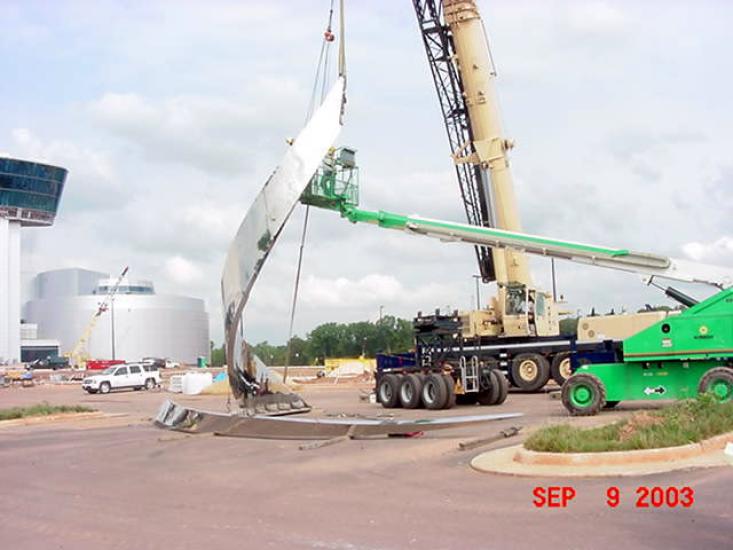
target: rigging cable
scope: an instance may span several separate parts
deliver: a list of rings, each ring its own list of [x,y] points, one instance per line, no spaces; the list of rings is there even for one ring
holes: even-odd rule
[[[332,29],[334,6],[335,0],[331,0],[330,7],[326,29],[323,34],[323,38],[312,91],[306,118],[306,124],[315,109],[319,80],[321,83],[320,104],[326,96],[331,45],[335,38]],[[309,205],[305,205],[304,221],[301,235],[297,265],[291,306],[285,363],[283,373],[283,383],[287,382],[288,368],[292,362],[292,343],[295,315],[298,296],[303,257],[309,214]],[[344,47],[343,34],[339,46],[339,74],[341,75],[344,65]],[[344,22],[343,17],[343,0],[341,0],[340,23],[341,32],[343,33]]]

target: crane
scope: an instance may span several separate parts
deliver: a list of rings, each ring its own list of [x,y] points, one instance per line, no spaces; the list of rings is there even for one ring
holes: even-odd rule
[[[508,154],[514,143],[505,137],[500,115],[496,83],[497,74],[482,21],[475,0],[412,0],[442,112],[461,193],[469,224],[520,232],[522,229]],[[497,337],[540,336],[559,335],[559,324],[552,294],[533,287],[527,259],[520,250],[491,248],[480,245],[475,246],[481,276],[485,282],[496,280],[499,291],[486,312],[476,312],[474,316],[493,320],[478,325],[491,326]],[[527,324],[524,318],[515,314],[514,304],[525,297],[534,301],[541,300],[547,303],[550,314],[546,325]]]
[[[87,357],[86,347],[100,316],[107,311],[109,304],[116,294],[130,267],[126,266],[121,273],[114,284],[108,291],[104,298],[99,304],[97,309],[85,328],[80,337],[76,342],[71,350],[68,354],[70,365],[75,368],[82,368],[85,366]]]

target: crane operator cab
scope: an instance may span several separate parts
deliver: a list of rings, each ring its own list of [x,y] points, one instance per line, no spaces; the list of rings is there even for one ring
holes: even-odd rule
[[[487,309],[465,311],[459,312],[462,328],[463,338],[506,336],[511,337],[544,336],[559,336],[559,323],[556,305],[550,293],[518,283],[499,284],[498,296],[492,298]]]
[[[559,325],[557,313],[551,293],[547,292],[521,284],[508,284],[499,286],[499,299],[504,308],[501,314],[504,336],[553,336],[559,334]]]

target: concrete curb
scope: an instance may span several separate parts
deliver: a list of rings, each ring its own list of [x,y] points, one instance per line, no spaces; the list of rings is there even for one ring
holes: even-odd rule
[[[641,464],[662,461],[678,460],[696,457],[711,451],[725,448],[727,442],[733,441],[733,432],[728,432],[700,442],[681,446],[642,450],[587,453],[561,453],[539,452],[527,450],[522,446],[517,452],[514,458],[515,461],[524,464],[549,465],[608,465]]]
[[[658,449],[601,453],[539,453],[527,450],[521,445],[504,448],[480,454],[472,459],[471,467],[480,472],[535,477],[549,476],[556,477],[583,477],[638,476],[680,470],[721,466],[728,464],[723,451],[727,443],[733,443],[733,432],[728,432],[698,443],[681,446]]]

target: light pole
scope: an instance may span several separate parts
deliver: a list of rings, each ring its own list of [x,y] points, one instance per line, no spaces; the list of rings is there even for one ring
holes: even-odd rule
[[[115,299],[114,294],[111,299],[111,307],[110,311],[111,317],[111,342],[112,360],[116,360],[116,356],[115,333],[115,311],[114,307]]]
[[[555,259],[551,257],[551,269],[552,283],[553,301],[557,301],[556,279],[555,264]]]
[[[385,306],[381,305],[379,307],[379,323],[381,324],[383,316],[383,311],[384,307]]]
[[[476,304],[477,310],[481,310],[480,289],[479,282],[482,276],[478,275],[474,275],[471,277],[473,277],[475,281],[476,297]]]

